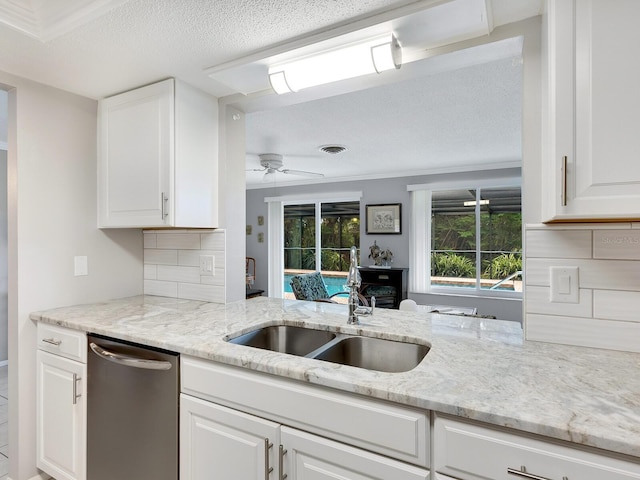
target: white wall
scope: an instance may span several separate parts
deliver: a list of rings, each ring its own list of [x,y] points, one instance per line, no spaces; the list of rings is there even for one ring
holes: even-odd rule
[[[96,228],[96,142],[97,102],[0,72],[0,87],[9,90],[8,178],[9,314],[9,477],[13,480],[25,480],[35,476],[35,374],[36,324],[29,319],[29,312],[59,306],[91,302],[142,293],[142,234],[140,230],[115,230],[101,231]],[[89,276],[73,276],[73,257],[77,255],[88,255]]]
[[[8,361],[8,276],[7,223],[7,151],[0,149],[0,362]]]

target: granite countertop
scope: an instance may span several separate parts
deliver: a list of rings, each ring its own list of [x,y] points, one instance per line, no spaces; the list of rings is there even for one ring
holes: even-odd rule
[[[418,312],[405,312],[377,309],[373,317],[362,317],[363,325],[351,326],[346,323],[347,307],[342,305],[258,297],[225,305],[149,296],[138,296],[109,302],[60,308],[31,314],[33,320],[137,342],[223,363],[412,406],[450,414],[629,455],[640,458],[640,354],[523,341],[520,324],[510,322]],[[250,331],[257,327],[277,323],[335,329],[343,332],[430,342],[431,350],[420,365],[411,371],[400,373],[382,373],[227,343],[225,338]]]

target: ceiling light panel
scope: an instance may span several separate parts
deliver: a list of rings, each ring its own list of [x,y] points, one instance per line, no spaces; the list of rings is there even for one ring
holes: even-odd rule
[[[400,46],[392,33],[388,35],[330,50],[314,55],[307,56],[287,63],[273,66],[269,68],[269,76],[272,87],[279,94],[296,92],[302,89],[389,70],[399,68],[401,60]]]

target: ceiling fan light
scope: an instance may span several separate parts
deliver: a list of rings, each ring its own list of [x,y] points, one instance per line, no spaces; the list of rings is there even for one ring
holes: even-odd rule
[[[271,180],[275,178],[276,172],[274,169],[269,168],[265,173],[263,176],[262,181],[263,183],[267,183],[271,181]]]
[[[401,48],[392,33],[384,36],[334,49],[315,55],[304,57],[294,61],[269,68],[270,83],[277,94],[296,92],[302,89],[374,73],[400,67],[401,57]]]

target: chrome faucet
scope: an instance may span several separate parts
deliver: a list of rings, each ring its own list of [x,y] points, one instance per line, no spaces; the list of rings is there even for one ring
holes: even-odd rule
[[[348,310],[349,308],[348,324],[352,324],[356,325],[360,324],[359,316],[372,315],[375,307],[375,297],[371,297],[371,308],[359,306],[359,288],[361,284],[361,277],[358,270],[357,257],[357,248],[353,245],[350,250],[350,265],[347,280],[347,286],[349,289]]]

